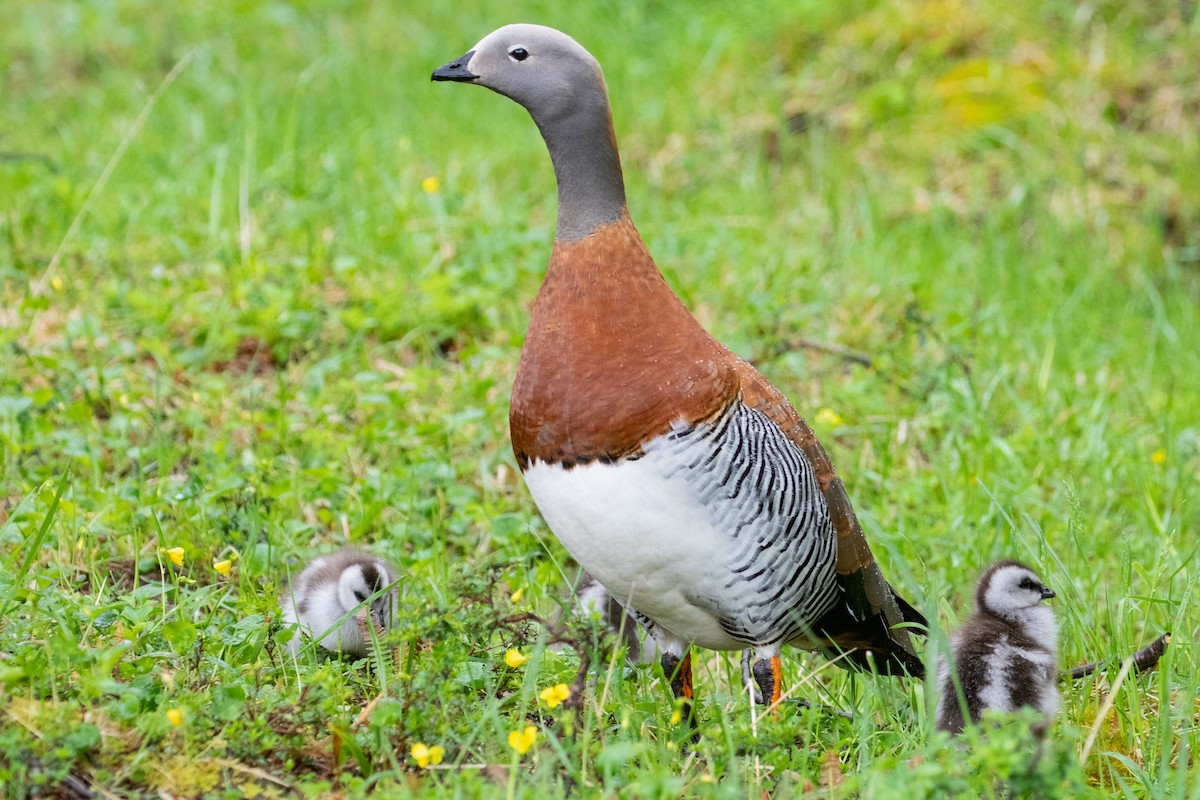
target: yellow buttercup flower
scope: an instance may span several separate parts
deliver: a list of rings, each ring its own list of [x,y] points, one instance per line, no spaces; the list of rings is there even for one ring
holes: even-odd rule
[[[440,764],[444,758],[445,750],[441,746],[435,745],[431,747],[421,743],[416,743],[411,749],[411,755],[421,769],[425,769],[432,765]]]
[[[815,415],[815,422],[822,427],[831,427],[841,425],[843,420],[838,413],[829,408],[823,408]]]
[[[527,661],[528,657],[522,654],[519,650],[514,648],[507,651],[505,655],[504,660],[507,666],[513,669],[517,669]]]
[[[232,561],[228,559],[219,561],[213,563],[213,568],[222,576],[227,576],[232,568]]]
[[[434,176],[429,176],[424,178],[421,185],[424,192],[431,194],[439,191],[440,187],[440,182],[438,178]]]
[[[535,743],[537,736],[537,728],[531,725],[525,727],[524,732],[516,730],[512,731],[508,734],[508,745],[520,755],[524,755]]]
[[[523,588],[520,588],[511,594],[510,599],[510,603],[518,603],[522,599],[523,595]]]
[[[1165,449],[1159,449],[1152,452],[1151,459],[1154,464],[1159,465],[1163,464],[1167,459],[1167,455]]]
[[[544,690],[539,694],[539,698],[548,706],[546,707],[553,709],[570,698],[570,688],[565,684],[557,684]]]
[[[178,727],[182,725],[184,721],[184,716],[182,710],[179,708],[171,708],[166,711],[165,715],[172,726]]]
[[[185,552],[182,547],[173,547],[168,549],[164,548],[159,548],[161,552],[168,556],[169,560],[177,567],[182,567]]]

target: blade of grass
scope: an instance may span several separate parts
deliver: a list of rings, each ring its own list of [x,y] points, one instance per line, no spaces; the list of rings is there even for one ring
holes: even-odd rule
[[[1097,737],[1100,729],[1108,713],[1114,704],[1117,695],[1123,683],[1133,666],[1133,658],[1126,658],[1112,686],[1094,720],[1083,748],[1080,754],[1079,761],[1081,765],[1086,764],[1089,755]]]
[[[38,281],[31,289],[31,295],[43,295],[47,285],[54,275],[60,263],[65,247],[76,235],[86,214],[94,201],[101,193],[129,146],[140,131],[160,98],[175,81],[192,60],[196,52],[195,47],[184,55],[166,75],[155,90],[147,99],[142,109],[128,129],[101,172],[75,216]]]
[[[68,484],[70,473],[69,466],[63,473],[59,480],[53,499],[38,529],[31,540],[27,540],[27,547],[24,559],[18,571],[13,584],[0,607],[0,620],[5,617],[13,598],[24,580],[41,546],[47,535],[59,508],[62,496]]]

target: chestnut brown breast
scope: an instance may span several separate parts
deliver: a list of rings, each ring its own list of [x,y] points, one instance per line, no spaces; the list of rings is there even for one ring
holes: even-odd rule
[[[652,260],[631,221],[625,217],[576,242],[556,242],[544,283],[536,300],[513,391],[510,420],[513,449],[521,468],[537,460],[568,466],[595,461],[611,461],[639,456],[643,443],[668,431],[673,422],[693,424],[717,417],[738,398],[739,380],[735,357],[704,330],[672,292]]]

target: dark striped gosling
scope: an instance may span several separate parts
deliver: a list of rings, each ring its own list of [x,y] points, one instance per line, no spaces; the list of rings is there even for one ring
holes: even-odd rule
[[[964,623],[953,641],[953,674],[946,660],[941,662],[938,678],[940,694],[936,714],[936,728],[957,734],[968,724],[977,724],[986,708],[1009,712],[1027,706],[1038,710],[1049,720],[1058,710],[1060,702],[1057,687],[1057,624],[1054,611],[1042,602],[1056,596],[1029,567],[1014,561],[1003,561],[992,566],[981,577],[976,592],[976,611]]]

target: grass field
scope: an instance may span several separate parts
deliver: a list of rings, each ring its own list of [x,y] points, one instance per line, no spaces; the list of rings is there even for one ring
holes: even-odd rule
[[[878,3],[514,3],[272,2],[0,0],[0,500],[0,790],[5,797],[250,796],[659,797],[921,797],[1014,795],[1197,798],[1197,542],[1200,508],[1200,21],[1191,2],[888,0]],[[672,286],[718,338],[758,365],[812,423],[838,467],[888,578],[936,622],[935,645],[967,613],[977,572],[1001,556],[1029,561],[1057,591],[1063,665],[1116,657],[1111,670],[1064,688],[1064,710],[1034,773],[1021,720],[958,750],[934,734],[928,686],[848,673],[798,651],[785,656],[785,683],[800,697],[850,713],[850,720],[816,709],[757,719],[739,686],[737,654],[697,653],[702,740],[687,748],[658,669],[622,667],[603,652],[579,717],[539,700],[541,690],[572,679],[577,657],[547,650],[538,624],[503,622],[521,611],[551,615],[575,571],[527,496],[508,446],[507,407],[517,354],[554,233],[553,173],[536,130],[520,107],[481,89],[430,84],[429,73],[509,21],[543,22],[571,32],[605,65],[634,219]],[[283,648],[277,592],[306,559],[348,542],[373,549],[406,569],[404,611],[387,653],[358,664]],[[1120,675],[1118,660],[1166,629],[1175,637],[1157,672]],[[420,768],[413,746],[442,747],[442,763]],[[530,725],[535,739],[522,755],[507,740]]]

